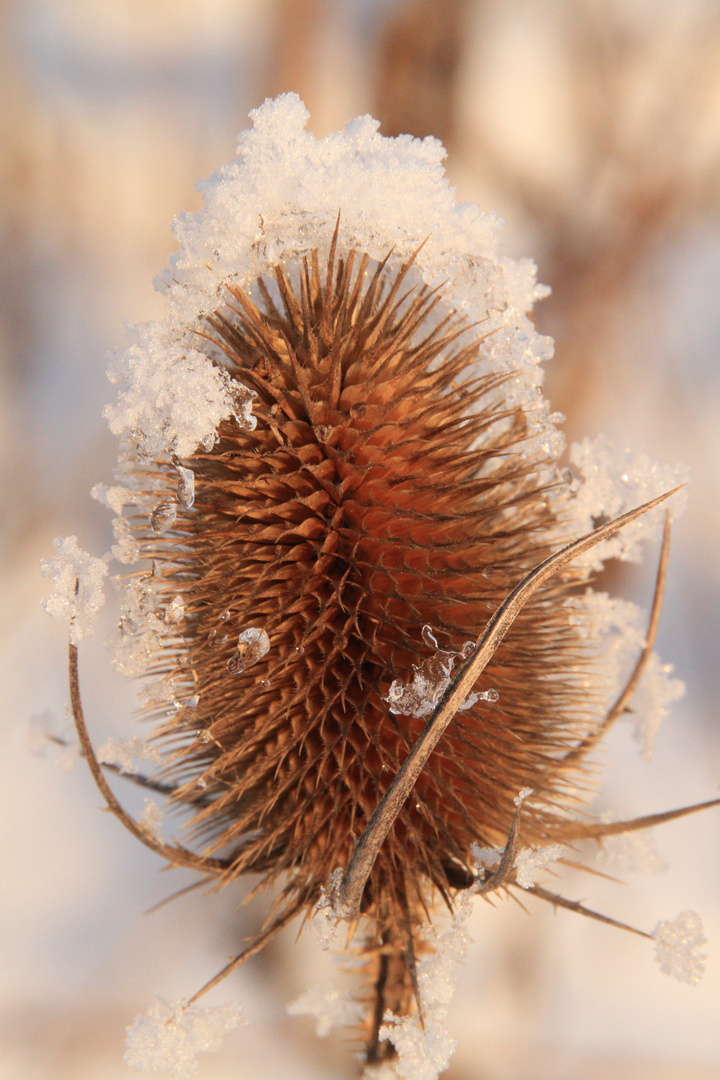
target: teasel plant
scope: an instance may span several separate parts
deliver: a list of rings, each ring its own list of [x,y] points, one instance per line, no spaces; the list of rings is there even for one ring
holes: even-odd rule
[[[168,297],[167,319],[137,327],[109,370],[120,394],[105,413],[122,446],[116,484],[92,490],[116,514],[113,553],[97,560],[65,537],[42,569],[56,585],[46,609],[70,622],[70,698],[81,751],[109,808],[133,835],[170,864],[199,872],[198,885],[217,889],[250,874],[275,897],[264,928],[187,1001],[158,1004],[128,1030],[128,1063],[191,1075],[197,1050],[210,1049],[240,1021],[237,1006],[200,1007],[196,1002],[297,918],[314,923],[323,944],[351,951],[365,986],[343,1018],[362,1047],[367,1076],[434,1077],[446,1067],[454,1044],[446,1029],[450,963],[464,951],[464,924],[473,896],[531,897],[653,940],[662,969],[691,984],[702,974],[704,934],[692,911],[645,931],[596,911],[537,880],[549,864],[577,866],[576,844],[644,829],[718,803],[720,799],[624,821],[597,821],[587,807],[594,786],[593,753],[644,680],[652,682],[653,726],[679,691],[653,652],[668,560],[671,510],[683,500],[681,471],[615,452],[605,439],[571,448],[567,467],[558,422],[541,396],[541,363],[552,351],[531,320],[532,304],[544,295],[531,265],[497,255],[498,219],[453,200],[437,140],[384,139],[369,116],[320,141],[306,131],[307,112],[292,93],[258,108],[233,160],[202,185],[204,208],[175,222],[179,248],[158,284]],[[147,740],[134,739],[124,750],[155,763],[155,771],[128,775],[184,819],[183,839],[166,840],[158,811],[133,819],[110,787],[106,774],[124,771],[121,751],[95,749],[82,711],[77,644],[91,633],[111,557],[132,568],[116,578],[121,610],[114,666],[142,683],[142,718],[154,725]],[[643,540],[662,536],[653,607],[643,630],[636,607],[591,588],[606,559],[639,560]],[[453,917],[444,935],[433,930],[433,914],[444,907]]]

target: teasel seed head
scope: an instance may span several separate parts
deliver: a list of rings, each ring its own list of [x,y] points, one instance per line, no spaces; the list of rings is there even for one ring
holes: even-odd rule
[[[432,140],[384,140],[368,117],[320,143],[302,130],[307,114],[292,94],[255,112],[255,130],[242,138],[238,158],[204,186],[206,209],[177,223],[181,247],[166,276],[169,319],[140,329],[111,376],[121,384],[119,404],[106,410],[113,430],[125,436],[120,487],[96,492],[118,512],[116,558],[142,568],[119,582],[124,598],[118,666],[146,678],[146,707],[164,763],[158,777],[187,823],[190,849],[166,847],[171,860],[207,869],[221,885],[251,873],[279,895],[268,933],[317,905],[334,870],[347,867],[353,848],[481,630],[518,582],[602,515],[615,515],[676,484],[678,477],[651,468],[612,478],[612,456],[576,451],[574,477],[557,465],[563,441],[539,389],[538,362],[550,352],[528,315],[539,290],[531,267],[497,257],[493,218],[455,204],[440,167],[442,148]],[[365,1036],[370,1062],[392,1052],[379,1033],[385,1013],[411,1014],[418,996],[416,960],[432,907],[478,881],[474,849],[503,849],[516,834],[523,792],[523,843],[536,848],[569,837],[588,790],[587,754],[602,729],[611,684],[602,640],[621,611],[587,590],[598,557],[637,555],[638,526],[627,541],[613,540],[560,570],[532,594],[429,759],[386,837],[362,893],[369,989]]]

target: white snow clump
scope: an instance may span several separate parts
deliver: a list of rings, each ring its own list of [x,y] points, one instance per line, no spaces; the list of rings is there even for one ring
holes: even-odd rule
[[[44,610],[53,617],[70,623],[70,642],[76,646],[82,640],[92,636],[95,617],[105,601],[103,581],[108,571],[106,563],[101,559],[95,558],[79,548],[76,535],[64,538],[58,537],[53,542],[56,551],[55,560],[41,560],[41,573],[54,582],[54,594],[43,601]]]
[[[109,405],[103,410],[112,432],[117,435],[130,434],[135,439],[142,454],[151,456],[170,452],[181,458],[190,456],[200,444],[209,448],[213,445],[218,424],[236,414],[237,406],[234,389],[226,372],[209,361],[208,357],[183,343],[176,328],[167,323],[138,325],[132,329],[134,340],[122,355],[115,358],[108,373],[110,380],[121,385],[117,406]],[[255,420],[245,409],[243,426],[251,430],[255,427]]]
[[[225,1037],[243,1023],[241,1007],[235,1003],[206,1008],[188,1004],[183,999],[168,1002],[158,999],[145,1016],[137,1016],[126,1032],[126,1051],[123,1060],[136,1071],[172,1072],[180,1080],[194,1076],[197,1071],[197,1053],[218,1050]]]

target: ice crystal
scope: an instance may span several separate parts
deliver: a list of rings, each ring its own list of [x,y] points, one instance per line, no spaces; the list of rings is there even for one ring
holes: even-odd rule
[[[570,461],[578,475],[573,487],[574,494],[573,509],[578,535],[588,532],[598,519],[613,518],[657,496],[687,482],[688,470],[679,466],[668,466],[655,463],[646,455],[618,449],[603,435],[593,440],[588,438],[570,448]],[[588,552],[578,562],[584,561],[599,570],[605,561],[613,557],[637,563],[642,559],[640,540],[659,536],[668,507],[675,518],[683,513],[687,502],[686,492],[678,492],[672,502],[649,512]]]
[[[526,848],[518,853],[515,863],[517,884],[524,889],[532,889],[536,883],[536,875],[546,868],[550,863],[560,858],[563,853],[559,844],[554,844],[539,848]]]
[[[697,983],[704,973],[707,956],[703,949],[707,942],[700,917],[693,911],[688,910],[679,914],[675,920],[666,920],[658,922],[652,934],[656,942],[655,958],[663,973],[670,975],[679,981],[693,985]]]
[[[225,1037],[243,1023],[240,1005],[232,1004],[204,1008],[179,1000],[168,1002],[158,999],[145,1016],[138,1016],[127,1030],[125,1062],[136,1071],[172,1072],[180,1080],[194,1076],[197,1071],[197,1053],[218,1050]]]
[[[138,824],[149,832],[152,837],[158,840],[162,840],[162,812],[156,802],[150,798],[146,798],[144,808],[138,819]]]
[[[252,627],[239,633],[236,653],[227,662],[227,669],[233,674],[240,674],[265,656],[270,648],[270,641],[266,632],[262,628]]]
[[[467,642],[461,653],[438,649],[436,640],[429,627],[425,626],[422,631],[424,643],[436,651],[420,665],[413,665],[414,671],[412,682],[404,684],[398,679],[393,681],[383,699],[389,703],[391,713],[419,718],[431,715],[450,683],[455,663],[459,659],[465,660],[474,647],[474,642]],[[459,707],[459,711],[467,711],[480,700],[495,702],[499,697],[497,691],[491,689],[481,693],[471,692]]]
[[[75,646],[81,640],[92,636],[95,617],[105,601],[102,582],[109,571],[105,562],[88,554],[78,547],[75,535],[64,538],[57,537],[53,542],[56,551],[55,560],[41,560],[41,573],[54,582],[54,594],[42,602],[45,611],[53,617],[70,623],[70,640]]]
[[[311,920],[316,932],[318,943],[323,950],[329,949],[337,931],[337,926],[342,916],[337,910],[337,893],[343,877],[343,868],[336,868],[330,875],[325,888],[321,888],[320,895]]]

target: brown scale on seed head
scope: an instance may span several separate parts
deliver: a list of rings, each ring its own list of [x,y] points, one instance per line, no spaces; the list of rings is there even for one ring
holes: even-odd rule
[[[294,283],[283,268],[275,268],[275,300],[260,281],[258,306],[240,289],[229,287],[225,305],[207,320],[207,337],[237,383],[255,392],[256,430],[221,424],[218,445],[183,462],[195,476],[195,506],[160,535],[140,520],[144,556],[161,560],[159,593],[167,603],[179,595],[185,607],[181,639],[169,632],[155,666],[160,673],[177,659],[198,704],[164,724],[176,803],[193,809],[189,828],[206,855],[224,858],[223,882],[253,871],[268,885],[281,881],[285,909],[312,906],[334,868],[347,866],[354,844],[425,724],[425,718],[392,714],[385,696],[394,680],[407,684],[433,651],[423,640],[422,627],[430,626],[442,650],[459,653],[518,581],[557,548],[561,535],[551,491],[540,481],[543,460],[523,452],[527,428],[523,411],[502,406],[503,377],[469,374],[483,341],[453,312],[441,318],[441,295],[409,284],[409,267],[394,275],[352,251],[339,258],[333,245],[324,275],[315,251]],[[518,791],[529,786],[537,794],[523,824],[524,842],[535,845],[557,836],[558,815],[576,799],[563,757],[594,724],[597,704],[588,692],[589,652],[562,601],[586,576],[567,566],[530,599],[483,674],[476,691],[497,690],[498,701],[481,700],[456,716],[422,773],[382,848],[363,893],[362,912],[372,921],[369,1059],[383,1055],[377,1032],[385,1009],[404,1015],[412,1008],[415,943],[435,889],[448,901],[472,880],[471,843],[503,847],[511,828]],[[236,654],[239,633],[255,628],[268,636],[269,651],[243,670]],[[149,467],[166,475],[169,495],[177,478],[172,466]]]

